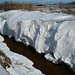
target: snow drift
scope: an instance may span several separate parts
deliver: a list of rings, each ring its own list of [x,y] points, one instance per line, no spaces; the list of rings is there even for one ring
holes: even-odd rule
[[[52,62],[58,64],[58,63],[63,61],[63,62],[68,64],[74,71],[75,69],[75,33],[74,35],[75,29],[75,16],[73,15],[68,15],[60,13],[49,13],[51,14],[44,13],[33,11],[32,12],[22,11],[17,10],[15,11],[11,11],[0,13],[0,33],[4,35],[6,35],[10,37],[14,37],[16,41],[22,42],[27,45],[31,45],[31,46],[35,47],[36,51],[39,53],[45,53],[46,60],[47,59],[51,61],[54,61]]]

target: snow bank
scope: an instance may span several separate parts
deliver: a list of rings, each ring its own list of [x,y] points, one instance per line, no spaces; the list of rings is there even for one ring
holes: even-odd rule
[[[66,63],[70,66],[71,66],[71,68],[75,69],[75,33],[74,35],[75,29],[75,21],[64,21],[59,27],[56,33],[54,38],[56,42],[56,47],[55,47],[53,55],[54,57],[55,58],[51,57],[51,56],[49,52],[45,55],[46,58],[50,60],[53,60],[54,63],[58,63],[62,61]]]
[[[23,56],[10,51],[10,50],[5,43],[1,42],[0,43],[0,51],[2,51],[11,61],[10,67],[8,67],[10,68],[6,67],[6,71],[0,64],[0,74],[3,75],[45,75],[41,73],[42,72],[37,69],[33,67],[33,65],[34,63],[30,60],[27,58]],[[0,40],[2,37],[3,36],[0,36]]]
[[[4,17],[4,20],[1,16],[0,19],[1,19],[0,22],[0,26],[1,24],[0,30],[1,34],[8,35],[10,37],[14,37],[16,41],[22,42],[27,45],[30,45],[36,48],[36,51],[39,53],[45,53],[46,60],[47,59],[49,60],[52,61],[57,64],[62,61],[65,63],[66,63],[71,66],[71,69],[72,67],[75,71],[75,44],[74,45],[75,41],[75,33],[74,35],[75,27],[75,16],[73,15],[68,15],[60,13],[52,13],[50,14],[33,11],[31,12],[24,11],[26,12],[22,11],[9,11],[3,14],[1,12],[0,15]]]

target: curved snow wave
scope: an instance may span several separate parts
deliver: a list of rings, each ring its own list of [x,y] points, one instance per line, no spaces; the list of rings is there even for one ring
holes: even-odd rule
[[[1,18],[0,25],[1,23],[0,31],[2,34],[7,35],[10,37],[14,37],[16,41],[23,42],[25,44],[30,45],[34,47],[35,47],[36,51],[40,53],[45,53],[45,57],[49,60],[52,61],[57,64],[58,63],[62,61],[66,63],[71,66],[71,68],[75,69],[75,43],[74,45],[75,41],[75,37],[74,33],[75,29],[75,16],[71,15],[68,15],[60,13],[61,14],[57,13],[49,14],[37,12],[32,12],[12,11],[14,12],[8,11],[9,15],[7,15],[7,16],[3,21],[1,17],[0,20]],[[6,15],[5,13],[4,15]]]

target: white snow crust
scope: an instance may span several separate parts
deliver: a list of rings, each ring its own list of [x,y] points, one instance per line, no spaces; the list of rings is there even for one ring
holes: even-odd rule
[[[36,51],[39,53],[45,53],[45,58],[49,60],[49,61],[53,61],[53,63],[57,64],[61,62],[63,62],[67,64],[75,71],[75,32],[74,34],[75,30],[75,16],[73,15],[69,15],[61,13],[50,13],[50,14],[34,11],[30,12],[17,10],[12,10],[14,11],[9,11],[2,13],[0,13],[0,33],[4,35],[6,35],[10,37],[14,37],[16,41],[21,42],[22,42],[27,45],[31,45],[31,46],[35,47]]]

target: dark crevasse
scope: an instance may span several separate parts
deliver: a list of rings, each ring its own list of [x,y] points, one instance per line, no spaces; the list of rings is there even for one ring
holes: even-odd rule
[[[20,54],[27,57],[28,58],[32,61],[34,62],[34,67],[42,71],[42,73],[44,73],[46,75],[75,75],[75,72],[71,71],[66,64],[62,63],[57,65],[53,64],[49,61],[48,61],[44,58],[44,54],[38,54],[33,47],[29,46],[25,46],[23,43],[17,42],[14,40],[14,38],[9,39],[7,36],[3,36],[5,40],[4,41],[10,49],[12,51]]]

